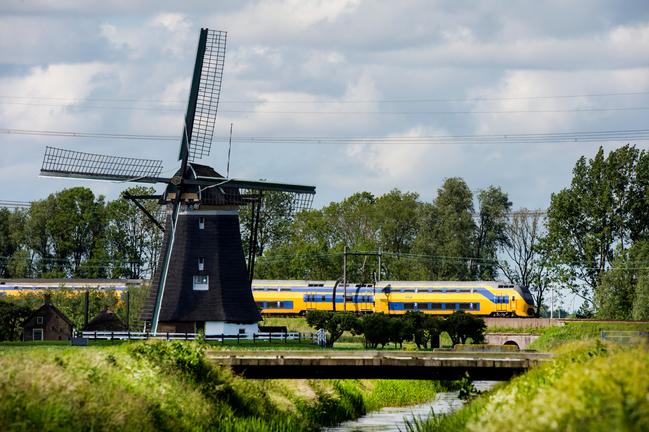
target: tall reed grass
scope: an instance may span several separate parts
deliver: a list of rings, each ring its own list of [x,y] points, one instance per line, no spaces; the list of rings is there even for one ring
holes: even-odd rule
[[[21,346],[4,347],[0,355],[0,431],[131,430],[140,432],[161,430],[284,431],[314,430],[362,415],[367,411],[390,405],[409,405],[432,399],[440,386],[433,382],[368,380],[330,380],[320,381],[248,380],[235,376],[227,369],[216,367],[207,361],[201,345],[189,342],[155,342],[151,341],[99,347]]]
[[[558,356],[555,361],[532,370],[491,392],[476,399],[455,413],[447,416],[433,416],[427,421],[413,420],[406,426],[409,431],[425,432],[436,431],[529,431],[640,431],[649,430],[649,375],[646,370],[649,359],[649,352],[646,346],[627,348],[602,343],[597,340],[568,343],[557,351]]]

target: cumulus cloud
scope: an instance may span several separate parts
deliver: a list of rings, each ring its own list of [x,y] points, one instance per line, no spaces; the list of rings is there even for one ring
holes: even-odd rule
[[[318,205],[364,188],[380,194],[394,187],[417,191],[429,200],[445,177],[462,176],[475,189],[496,183],[509,192],[515,206],[543,207],[552,193],[567,184],[576,157],[594,152],[597,145],[421,145],[248,143],[236,142],[237,137],[406,137],[645,128],[646,110],[564,112],[575,108],[648,107],[649,94],[540,99],[535,96],[649,92],[649,12],[644,1],[615,2],[549,1],[530,6],[523,3],[436,1],[285,0],[228,2],[192,1],[179,6],[174,1],[5,1],[0,6],[0,94],[34,99],[0,99],[2,127],[152,134],[180,136],[199,29],[205,26],[229,31],[222,96],[212,155],[206,162],[224,170],[229,124],[234,123],[232,172],[238,176],[318,184]],[[5,199],[32,199],[74,183],[36,180],[43,144],[107,153],[164,158],[166,167],[175,167],[178,143],[105,141],[2,136],[2,145],[7,148],[0,172],[25,173],[24,194]],[[124,185],[91,184],[99,191],[116,194]],[[65,97],[50,102],[42,97]]]

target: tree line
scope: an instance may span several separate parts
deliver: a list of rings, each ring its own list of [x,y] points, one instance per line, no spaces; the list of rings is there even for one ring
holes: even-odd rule
[[[401,348],[406,341],[413,341],[420,350],[440,348],[440,334],[446,332],[449,336],[453,345],[465,344],[469,341],[474,344],[484,343],[484,336],[486,329],[486,324],[482,318],[459,311],[445,317],[427,315],[420,311],[409,311],[402,316],[386,315],[382,313],[359,315],[349,312],[311,311],[306,314],[306,322],[315,329],[324,329],[327,334],[327,346],[332,347],[337,340],[347,331],[364,337],[366,348],[383,348],[390,343]]]
[[[74,187],[52,194],[44,199],[32,202],[28,209],[0,209],[0,278],[122,278],[138,279],[151,277],[155,268],[163,234],[133,203],[120,199],[107,202],[103,196],[95,196],[90,189],[83,187]],[[151,194],[155,192],[152,188],[135,187],[127,190],[134,195]],[[155,201],[143,203],[153,214],[160,214],[161,208]]]
[[[601,147],[592,158],[581,157],[574,166],[571,184],[551,196],[548,209],[515,208],[507,193],[496,185],[474,192],[462,178],[446,178],[432,202],[424,202],[417,193],[394,190],[379,196],[362,191],[323,207],[290,215],[291,196],[279,193],[265,195],[255,248],[258,254],[255,278],[333,280],[343,277],[342,259],[344,250],[374,254],[349,256],[346,269],[348,281],[370,283],[379,280],[488,280],[501,279],[530,288],[539,313],[548,305],[548,288],[566,289],[583,299],[581,314],[613,319],[649,319],[649,153],[629,144],[606,153]],[[162,238],[160,230],[130,202],[120,199],[108,202],[87,188],[70,188],[35,202],[27,210],[0,209],[0,277],[73,277],[148,278],[153,274]],[[241,210],[242,236],[246,252],[251,240],[252,213],[247,206]],[[146,202],[150,212],[165,217],[157,202]],[[131,188],[132,195],[153,194],[153,189]]]

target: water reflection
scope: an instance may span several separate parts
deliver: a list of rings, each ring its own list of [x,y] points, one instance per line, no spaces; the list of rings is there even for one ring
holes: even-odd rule
[[[423,404],[406,407],[392,407],[384,408],[378,411],[370,413],[358,419],[342,423],[336,427],[323,429],[324,431],[331,432],[396,432],[405,430],[405,420],[417,417],[424,419],[430,417],[432,410],[437,414],[448,414],[458,409],[463,405],[463,401],[458,398],[458,392],[443,392],[437,394],[435,399]],[[496,382],[484,381],[477,381],[473,383],[477,389],[481,391],[487,390],[493,386]]]

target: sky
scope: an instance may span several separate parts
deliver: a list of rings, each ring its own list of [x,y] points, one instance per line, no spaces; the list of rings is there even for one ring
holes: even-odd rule
[[[178,169],[177,155],[199,31],[202,26],[229,32],[220,106],[211,155],[203,161],[224,174],[227,161],[227,136],[234,125],[230,177],[316,185],[316,208],[364,189],[380,195],[394,188],[419,193],[422,200],[431,201],[446,177],[463,177],[474,192],[495,184],[508,193],[514,208],[547,208],[551,194],[569,185],[572,169],[579,156],[593,157],[600,143],[526,143],[516,139],[492,145],[474,137],[472,145],[438,137],[639,130],[649,128],[649,3],[645,1],[562,0],[552,1],[449,1],[273,0],[265,1],[3,0],[0,4],[0,181],[3,185],[0,200],[32,201],[69,186],[85,185],[113,200],[126,184],[42,178],[38,175],[45,146],[122,156],[163,159],[166,175]],[[29,130],[166,136],[165,140],[129,140],[19,135],[6,131]],[[603,142],[608,150],[629,142],[648,149],[647,141]],[[362,139],[390,137],[393,142],[379,143]],[[405,141],[423,137],[434,137],[417,145]],[[288,142],[299,137],[305,142]]]

